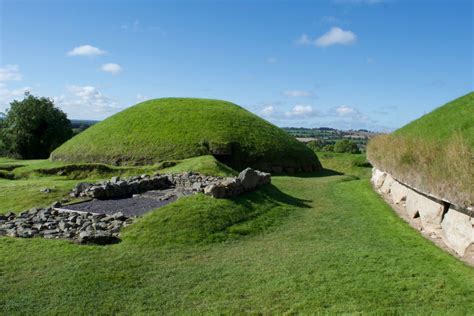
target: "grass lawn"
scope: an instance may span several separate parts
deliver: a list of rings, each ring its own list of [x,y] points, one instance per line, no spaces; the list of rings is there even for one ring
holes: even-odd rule
[[[454,313],[469,314],[474,310],[474,270],[436,247],[403,222],[371,189],[368,178],[369,168],[361,168],[361,156],[337,154],[320,155],[323,165],[332,167],[318,175],[295,177],[273,177],[273,185],[233,200],[216,200],[201,196],[188,197],[151,213],[124,231],[122,243],[108,246],[80,246],[57,240],[0,238],[0,314],[54,314],[167,313],[171,314],[226,313],[293,313],[336,312],[436,314]]]

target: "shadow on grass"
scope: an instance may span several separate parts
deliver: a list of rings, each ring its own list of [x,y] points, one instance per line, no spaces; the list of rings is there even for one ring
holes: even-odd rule
[[[339,172],[335,170],[323,168],[322,170],[314,172],[293,174],[292,175],[288,174],[275,174],[275,176],[286,176],[302,178],[306,178],[325,177],[335,176],[342,175],[346,175],[343,173]]]
[[[278,189],[275,185],[270,184],[261,187],[256,191],[242,195],[233,199],[235,203],[245,206],[249,208],[253,208],[251,204],[256,204],[258,205],[269,201],[298,207],[303,208],[307,208],[312,207],[306,203],[313,202],[310,200],[306,200],[297,198],[287,194]]]

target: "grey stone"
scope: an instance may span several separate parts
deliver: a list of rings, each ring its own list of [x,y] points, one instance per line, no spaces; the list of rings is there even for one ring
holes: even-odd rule
[[[258,175],[254,170],[250,168],[247,168],[241,172],[238,177],[239,181],[240,180],[244,190],[250,190],[254,189],[257,185],[259,179]]]

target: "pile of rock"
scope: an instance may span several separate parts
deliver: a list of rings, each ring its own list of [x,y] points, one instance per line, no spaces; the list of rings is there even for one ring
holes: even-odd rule
[[[17,214],[10,212],[4,215],[0,215],[0,236],[4,235],[6,236],[28,238],[37,237],[41,237],[49,239],[67,239],[82,244],[86,243],[105,244],[117,242],[121,228],[132,223],[133,219],[125,217],[122,213],[119,212],[112,215],[83,213],[61,211],[51,208],[40,209],[34,208]]]
[[[148,191],[155,190],[164,190],[172,187],[173,183],[169,181],[168,177],[163,175],[155,175],[151,176],[147,175],[142,175],[122,179],[119,177],[113,177],[109,180],[103,181],[96,184],[82,182],[75,186],[70,194],[73,197],[86,197],[98,199],[107,199],[128,197]]]
[[[224,180],[224,178],[222,177],[208,176],[193,172],[184,172],[186,173],[172,174],[166,175],[171,183],[177,188],[188,191],[200,192],[204,192],[204,188],[210,185]]]
[[[238,177],[233,177],[220,180],[214,183],[209,185],[204,188],[204,193],[211,196],[215,198],[225,198],[234,197],[246,192],[254,190],[258,187],[262,185],[271,183],[271,174],[263,172],[249,168],[247,168],[240,173]]]
[[[227,177],[229,178],[202,175],[198,173],[190,172],[163,175],[157,174],[151,176],[147,175],[136,176],[127,178],[114,177],[110,180],[103,181],[97,184],[87,183],[79,183],[72,191],[70,195],[73,197],[85,197],[99,199],[106,199],[130,197],[134,195],[153,190],[165,190],[173,188],[183,191],[202,193],[202,192],[215,198],[226,198],[238,196],[244,192],[251,191],[261,185],[271,183],[271,174],[247,168],[240,173],[238,177]]]

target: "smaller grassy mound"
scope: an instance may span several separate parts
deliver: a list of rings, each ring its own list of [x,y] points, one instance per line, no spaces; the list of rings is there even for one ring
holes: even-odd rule
[[[133,225],[122,232],[123,241],[158,246],[168,246],[198,244],[214,242],[220,242],[241,237],[260,233],[279,223],[293,211],[299,207],[305,207],[303,201],[285,194],[272,185],[266,185],[258,190],[232,199],[214,199],[202,194],[184,198],[147,214]]]
[[[378,136],[371,140],[368,146],[367,153],[369,160],[379,169],[389,172],[397,178],[412,186],[440,197],[447,199],[460,206],[474,205],[474,93],[470,93],[449,103],[414,121],[391,134]]]
[[[164,161],[178,160],[205,155],[213,155],[220,161],[236,170],[252,167],[264,171],[279,173],[311,172],[321,169],[317,156],[305,146],[279,128],[233,103],[217,100],[186,98],[165,98],[143,102],[116,114],[94,125],[62,145],[51,154],[51,160],[73,163],[103,163],[115,165],[149,165]]]

